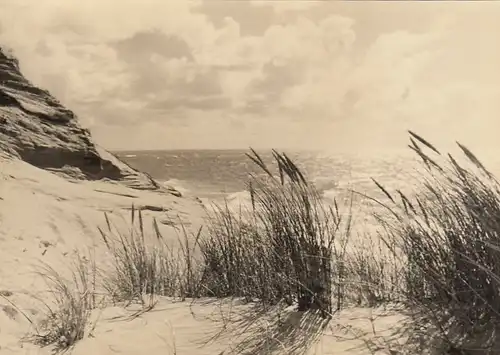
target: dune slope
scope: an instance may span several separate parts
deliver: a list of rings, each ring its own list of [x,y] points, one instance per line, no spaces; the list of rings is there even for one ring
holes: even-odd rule
[[[203,223],[204,209],[197,200],[181,197],[177,191],[161,186],[146,174],[135,170],[93,143],[89,132],[81,127],[75,114],[60,104],[50,93],[31,84],[22,74],[17,61],[0,48],[0,354],[51,354],[51,349],[20,341],[34,329],[31,321],[39,320],[43,313],[43,305],[32,298],[46,287],[35,271],[44,262],[67,276],[76,251],[92,251],[98,265],[109,257],[97,230],[105,225],[104,212],[109,214],[113,223],[127,229],[132,204],[142,210],[147,230],[151,225],[152,218],[156,219],[165,238],[175,242],[180,224],[195,232]],[[303,319],[303,314],[291,311],[283,317],[284,325],[269,330],[269,322],[259,318],[249,306],[226,307],[200,300],[193,306],[189,303],[163,299],[153,311],[131,318],[135,311],[113,306],[94,312],[97,324],[91,335],[77,343],[73,354],[208,354],[228,354],[227,350],[239,344],[251,354],[353,354],[388,353],[384,338],[401,318],[397,313],[374,320],[371,310],[351,310],[336,318],[320,334],[317,321]],[[374,352],[367,347],[366,338],[379,350]],[[213,341],[209,340],[222,329],[227,330]],[[269,343],[260,342],[268,336],[276,340]],[[251,328],[243,328],[251,320],[255,323]],[[235,318],[228,320],[229,313]]]

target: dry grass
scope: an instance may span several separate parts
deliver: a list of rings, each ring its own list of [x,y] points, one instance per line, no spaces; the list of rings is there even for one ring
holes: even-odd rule
[[[48,288],[47,295],[36,297],[44,306],[44,319],[36,327],[36,333],[29,339],[42,346],[52,346],[54,353],[65,351],[91,331],[91,313],[97,307],[96,292],[96,267],[95,263],[78,254],[77,259],[73,266],[71,278],[66,278],[49,265],[43,265],[37,273],[45,282]]]
[[[227,206],[217,206],[211,216],[207,235],[199,241],[204,261],[203,284],[209,295],[219,297],[242,297],[249,301],[257,300],[264,305],[273,306],[283,301],[289,305],[297,304],[299,310],[320,309],[326,316],[333,312],[332,295],[334,284],[340,284],[342,279],[343,263],[338,261],[344,253],[346,244],[340,238],[342,234],[349,235],[350,222],[344,222],[337,206],[328,209],[321,201],[321,197],[316,190],[306,179],[298,167],[284,154],[274,152],[274,158],[278,171],[275,175],[254,150],[248,157],[263,171],[261,175],[251,175],[248,186],[252,202],[252,210],[234,215]]]
[[[169,245],[162,235],[155,219],[152,225],[154,233],[145,233],[144,222],[141,211],[136,211],[132,206],[131,215],[131,225],[129,231],[126,235],[118,232],[114,233],[107,215],[106,214],[107,231],[100,230],[101,235],[112,256],[111,267],[104,272],[104,287],[112,297],[114,301],[144,301],[144,295],[154,295],[185,298],[197,296],[199,291],[199,271],[197,267],[195,256],[195,250],[201,230],[197,234],[192,242],[186,230],[182,226],[182,231],[178,235],[178,247]]]
[[[131,214],[131,227],[128,233],[114,233],[107,215],[107,231],[99,231],[113,258],[112,265],[105,275],[106,288],[116,301],[142,299],[144,294],[185,297],[213,296],[220,297],[242,297],[249,301],[258,301],[263,305],[273,306],[283,301],[288,304],[297,303],[300,310],[319,309],[326,315],[332,313],[332,289],[334,283],[342,284],[343,263],[333,263],[335,258],[340,259],[345,252],[346,238],[335,239],[343,233],[349,235],[349,222],[344,223],[337,207],[328,209],[322,203],[318,193],[286,155],[275,153],[279,176],[274,176],[256,153],[250,157],[265,174],[251,177],[250,188],[254,207],[248,217],[232,214],[226,206],[217,208],[210,216],[206,233],[199,232],[191,237],[185,229],[181,229],[178,240],[180,249],[167,245],[156,224],[153,220],[154,237],[145,232],[142,214],[133,208]],[[343,224],[347,225],[347,229],[341,230]]]
[[[154,220],[152,226],[153,236],[146,232],[141,212],[132,208],[130,229],[126,234],[114,232],[106,215],[107,231],[99,230],[113,258],[112,266],[104,276],[106,289],[116,301],[143,300],[144,294],[180,297],[195,297],[242,298],[249,302],[258,302],[261,306],[296,305],[300,312],[318,308],[325,317],[351,302],[371,305],[390,300],[393,280],[386,281],[386,276],[392,277],[396,273],[371,253],[367,253],[366,245],[361,245],[348,251],[351,234],[352,203],[343,215],[336,202],[330,207],[324,204],[318,192],[296,165],[284,154],[274,152],[275,167],[268,167],[259,155],[253,151],[249,158],[260,168],[261,174],[251,175],[248,184],[253,206],[250,210],[233,213],[227,205],[216,205],[213,211],[208,212],[208,227],[191,237],[184,228],[179,233],[177,249],[166,243]],[[382,249],[380,242],[377,249]]]
[[[390,201],[388,205],[389,215],[378,219],[386,229],[385,240],[403,265],[404,285],[401,289],[407,307],[415,311],[415,319],[431,325],[432,331],[439,335],[451,351],[458,353],[499,353],[497,333],[500,317],[500,184],[465,146],[457,143],[469,162],[461,164],[449,154],[445,157],[431,144],[411,131],[411,146],[426,166],[428,173],[421,177],[418,193],[413,198],[409,198],[399,191],[397,198],[381,186]]]

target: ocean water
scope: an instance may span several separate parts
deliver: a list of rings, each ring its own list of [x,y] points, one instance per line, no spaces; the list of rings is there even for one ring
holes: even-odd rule
[[[235,205],[249,203],[249,194],[245,191],[249,173],[259,173],[259,169],[245,154],[247,150],[169,150],[167,151],[122,151],[115,154],[135,168],[147,172],[157,180],[174,187],[186,196],[197,196],[205,203],[226,201],[230,204]],[[320,152],[296,152],[290,151],[286,154],[299,166],[309,180],[313,182],[324,198],[326,203],[331,203],[335,197],[339,203],[348,202],[352,190],[377,198],[384,197],[371,179],[374,178],[390,190],[401,189],[411,195],[412,191],[412,181],[415,181],[415,160],[405,156],[398,156],[374,158],[364,158],[356,155],[348,157]],[[265,162],[272,165],[273,160],[271,151],[258,152]]]

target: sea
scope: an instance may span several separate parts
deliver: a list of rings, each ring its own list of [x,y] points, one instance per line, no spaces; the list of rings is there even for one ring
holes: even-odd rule
[[[257,174],[262,172],[247,155],[248,150],[168,150],[154,151],[120,151],[114,153],[121,159],[136,169],[147,172],[160,183],[174,187],[185,196],[198,197],[205,205],[225,203],[232,207],[248,205],[251,201],[247,189],[250,173]],[[414,189],[413,182],[417,181],[419,163],[407,155],[396,156],[366,157],[354,155],[344,156],[318,151],[284,151],[314,185],[320,193],[326,204],[332,204],[335,198],[338,205],[351,209],[351,201],[354,200],[352,209],[357,209],[359,214],[371,213],[370,209],[375,207],[372,201],[362,196],[367,196],[379,199],[385,197],[372,179],[380,183],[389,191],[400,189],[409,195],[413,194]],[[271,151],[257,151],[265,163],[272,167],[274,159]]]

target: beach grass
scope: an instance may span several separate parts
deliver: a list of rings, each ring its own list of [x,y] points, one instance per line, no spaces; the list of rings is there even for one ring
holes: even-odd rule
[[[349,234],[349,226],[343,228],[344,222],[337,206],[328,209],[322,202],[319,194],[287,156],[275,152],[278,174],[274,175],[254,151],[250,157],[261,169],[264,174],[252,176],[248,187],[253,200],[251,212],[235,214],[225,205],[216,206],[208,215],[208,222],[204,231],[192,236],[182,227],[178,240],[181,247],[174,252],[175,248],[166,244],[155,221],[153,221],[153,237],[145,232],[144,221],[141,212],[132,208],[130,230],[125,233],[115,233],[107,216],[107,228],[100,229],[101,236],[112,256],[112,266],[105,276],[105,287],[115,300],[128,300],[141,299],[145,293],[165,296],[194,297],[208,296],[222,298],[228,297],[243,298],[249,302],[257,301],[264,305],[273,306],[281,302],[295,304],[303,311],[313,308],[321,310],[326,315],[332,312],[332,289],[343,277],[333,272],[341,272],[341,263],[333,264],[334,259],[344,253],[336,239],[341,233]]]
[[[35,343],[42,346],[51,346],[54,353],[65,352],[92,331],[92,311],[98,307],[96,278],[98,273],[95,262],[77,253],[76,259],[71,268],[71,277],[67,278],[48,264],[43,264],[37,273],[47,286],[47,292],[34,298],[42,304],[43,318],[36,326],[34,334],[28,338]],[[28,319],[34,325],[36,323]]]
[[[484,166],[471,151],[461,144],[457,143],[466,159],[462,163],[450,154],[443,155],[431,143],[410,131],[410,147],[421,159],[427,171],[419,179],[415,196],[408,197],[400,191],[392,193],[381,186],[388,198],[387,215],[378,219],[386,231],[384,239],[403,266],[401,270],[405,279],[400,290],[404,296],[403,300],[415,319],[430,325],[432,330],[448,348],[456,353],[497,353],[500,349],[497,343],[497,332],[500,315],[500,186],[497,180]]]
[[[153,219],[151,228],[153,232],[151,233],[146,230],[141,210],[137,210],[132,205],[129,230],[125,232],[120,232],[113,228],[107,215],[105,215],[107,228],[98,230],[108,250],[112,256],[111,266],[106,268],[103,272],[103,280],[104,288],[115,302],[129,301],[145,301],[144,295],[157,296],[179,297],[183,299],[187,297],[197,297],[200,285],[199,279],[200,275],[199,267],[194,254],[201,230],[197,234],[192,242],[183,226],[178,236],[177,245],[168,244],[161,233],[156,220]],[[147,298],[150,302],[152,298]]]
[[[341,263],[335,263],[335,258],[343,252],[338,249],[341,233],[349,233],[349,226],[344,223],[337,205],[331,208],[324,205],[318,192],[294,163],[285,154],[273,152],[276,170],[269,168],[254,150],[248,156],[260,169],[261,174],[250,175],[248,187],[252,203],[251,209],[243,210],[236,214],[225,205],[216,207],[210,214],[208,233],[199,242],[204,261],[204,286],[211,295],[219,297],[241,297],[249,301],[257,300],[263,304],[272,306],[284,301],[287,305],[296,304],[299,310],[319,309],[326,315],[331,313],[334,307],[332,303],[332,293],[336,282],[342,275]]]

